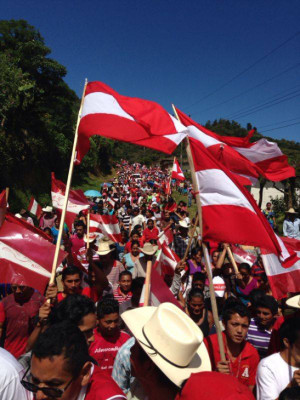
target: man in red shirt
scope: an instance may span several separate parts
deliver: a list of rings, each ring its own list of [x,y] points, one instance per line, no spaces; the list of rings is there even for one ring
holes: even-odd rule
[[[57,295],[57,300],[58,302],[62,300],[68,296],[68,295],[75,294],[81,294],[82,292],[81,284],[82,276],[82,271],[78,268],[75,266],[67,266],[62,272],[62,276],[63,292],[59,292]]]
[[[101,370],[107,374],[111,375],[115,358],[119,349],[130,337],[128,334],[120,330],[119,325],[119,303],[114,299],[106,297],[97,304],[97,328],[94,332],[94,340],[89,349],[90,354],[98,363]]]
[[[144,231],[143,234],[143,238],[144,242],[149,242],[152,240],[157,240],[158,238],[159,231],[157,227],[154,226],[154,224],[153,220],[149,218],[147,222],[147,227]]]
[[[131,289],[132,281],[132,275],[130,271],[125,270],[120,273],[119,278],[119,284],[117,288],[115,289],[113,293],[114,297],[118,302],[120,304],[126,301],[131,299],[132,295]]]
[[[100,368],[93,364],[93,361],[88,353],[88,347],[84,335],[75,325],[65,321],[59,324],[55,324],[48,328],[38,338],[33,349],[30,370],[27,370],[21,382],[24,387],[32,393],[32,399],[49,399],[58,398],[62,400],[73,400],[77,399],[94,400],[125,400],[126,398],[121,390],[111,377],[101,372]]]
[[[257,351],[250,343],[246,341],[246,337],[250,322],[250,314],[248,310],[244,305],[237,303],[225,311],[223,317],[223,323],[225,327],[225,330],[222,334],[225,349],[226,361],[221,361],[220,352],[218,343],[217,334],[210,335],[204,339],[207,349],[209,353],[213,371],[217,371],[225,374],[229,374],[236,377],[239,381],[249,387],[250,391],[254,389],[257,368],[260,358]]]
[[[32,288],[31,287],[12,284],[11,286],[13,293],[3,299],[0,304],[0,338],[2,335],[4,323],[6,326],[6,330],[5,335],[4,348],[17,358],[22,355],[25,351],[28,339],[34,328],[33,319],[38,313],[40,308],[45,300],[43,296]]]
[[[79,220],[76,224],[75,230],[76,232],[70,239],[71,245],[71,249],[72,253],[78,254],[80,249],[85,246],[84,238],[84,234],[85,226],[83,221]]]

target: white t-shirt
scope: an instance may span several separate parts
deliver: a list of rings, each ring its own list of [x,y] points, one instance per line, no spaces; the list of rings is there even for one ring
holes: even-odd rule
[[[261,360],[258,366],[256,378],[257,392],[257,400],[274,400],[278,398],[280,393],[284,390],[291,381],[294,373],[298,368],[292,367],[284,361],[280,354],[281,353],[276,353]]]
[[[139,214],[137,216],[133,217],[132,216],[131,223],[131,229],[133,230],[136,225],[141,225],[143,229],[143,224],[145,221],[145,217],[143,215]]]
[[[0,348],[0,400],[26,400],[30,398],[30,393],[26,391],[24,387],[21,385],[20,381],[22,378],[25,371],[23,367],[9,352],[2,348]]]

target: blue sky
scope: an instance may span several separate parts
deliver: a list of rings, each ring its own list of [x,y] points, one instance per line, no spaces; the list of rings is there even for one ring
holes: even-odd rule
[[[199,123],[224,117],[236,120],[244,126],[249,122],[269,136],[300,141],[300,35],[299,30],[300,0],[193,0],[187,1],[171,0],[111,0],[107,1],[97,0],[60,0],[13,0],[1,0],[1,19],[24,19],[39,29],[47,44],[52,50],[51,56],[67,67],[66,82],[81,96],[85,76],[89,81],[100,80],[111,86],[121,94],[149,99],[159,102],[171,113],[171,102]],[[264,57],[265,58],[229,84],[225,83]],[[283,43],[294,35],[293,38],[276,50]],[[292,125],[279,129],[274,129],[285,125]]]

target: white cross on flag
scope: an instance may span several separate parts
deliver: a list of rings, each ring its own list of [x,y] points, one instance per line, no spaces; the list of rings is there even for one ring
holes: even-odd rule
[[[173,165],[171,178],[174,179],[180,180],[181,181],[185,180],[185,178],[182,170],[176,158],[175,157]]]

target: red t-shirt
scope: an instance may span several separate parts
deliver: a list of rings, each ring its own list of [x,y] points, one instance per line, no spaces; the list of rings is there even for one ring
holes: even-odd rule
[[[125,246],[125,252],[128,253],[131,251],[131,245],[132,245],[131,241],[128,241]],[[139,241],[140,247],[143,247],[144,241],[143,243],[143,238],[141,238],[137,241]]]
[[[143,233],[143,236],[144,242],[151,242],[149,241],[153,239],[157,241],[159,232],[158,228],[155,227],[151,230],[148,228],[145,229]]]
[[[85,243],[83,238],[84,237],[80,238],[75,234],[70,239],[72,246],[72,252],[76,252],[74,253],[78,254],[80,249],[85,246]]]
[[[0,322],[2,323],[6,322],[6,333],[5,337],[4,348],[17,358],[21,356],[25,351],[28,339],[34,327],[33,319],[38,313],[39,309],[45,301],[44,297],[39,292],[34,292],[30,299],[27,303],[20,304],[15,301],[14,294],[11,294],[3,299],[0,305]]]
[[[245,342],[245,345],[240,355],[236,359],[235,361],[230,363],[231,374],[236,377],[239,381],[247,386],[255,385],[255,381],[257,368],[260,358],[257,351],[249,342]],[[209,354],[212,366],[212,371],[216,371],[218,362],[221,360],[217,336],[217,334],[213,334],[203,339]],[[222,333],[225,349],[226,359],[229,360],[226,349],[226,337],[223,331]]]
[[[95,340],[90,346],[89,350],[89,354],[98,362],[101,371],[111,375],[115,358],[119,349],[130,337],[126,332],[120,331],[116,336],[104,338],[95,328],[94,333]]]
[[[83,295],[90,298],[91,299],[96,303],[100,298],[95,287],[90,287],[88,286],[82,289],[81,287],[78,291],[78,294]],[[58,292],[57,297],[57,302],[59,302],[63,300],[67,297],[63,292]]]
[[[121,400],[126,399],[126,397],[115,381],[111,377],[106,374],[103,374],[102,370],[98,367],[94,365],[94,370],[91,377],[87,390],[86,395],[84,399],[87,400]]]

